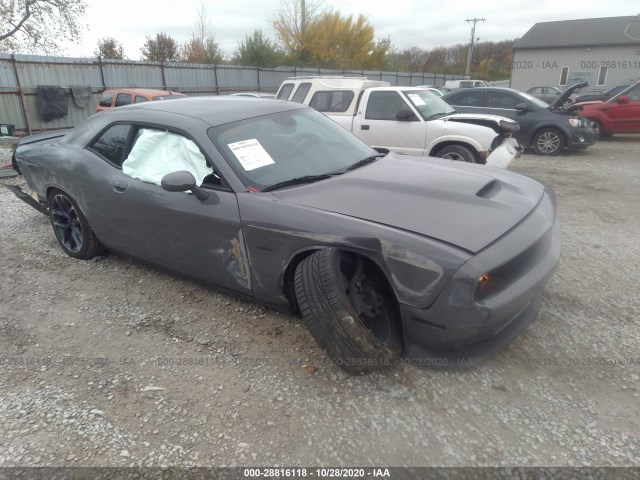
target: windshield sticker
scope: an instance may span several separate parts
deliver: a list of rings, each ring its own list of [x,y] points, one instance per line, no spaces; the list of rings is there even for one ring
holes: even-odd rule
[[[246,171],[250,171],[265,166],[276,163],[268,153],[262,146],[257,139],[250,139],[228,144],[228,146]]]
[[[424,100],[418,95],[416,94],[408,94],[408,97],[411,99],[415,106],[424,106],[425,104]]]

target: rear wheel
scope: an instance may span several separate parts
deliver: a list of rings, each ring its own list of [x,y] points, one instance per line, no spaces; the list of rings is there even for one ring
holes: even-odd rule
[[[86,219],[75,202],[66,194],[58,190],[53,190],[49,196],[49,210],[51,223],[55,234],[60,244],[67,254],[74,258],[83,259],[89,259],[101,253],[104,249],[91,229]]]
[[[533,148],[536,153],[540,155],[556,155],[563,150],[565,142],[562,133],[555,129],[551,128],[546,128],[537,132],[533,140]]]
[[[401,340],[399,319],[396,302],[384,277],[372,263],[364,258],[332,247],[315,252],[298,265],[295,275],[295,293],[300,309],[313,337],[330,356],[332,362],[350,374],[389,366],[401,354]]]
[[[435,155],[437,157],[444,158],[455,161],[462,161],[472,163],[476,163],[476,159],[474,153],[468,148],[464,146],[460,145],[450,145],[439,150]]]

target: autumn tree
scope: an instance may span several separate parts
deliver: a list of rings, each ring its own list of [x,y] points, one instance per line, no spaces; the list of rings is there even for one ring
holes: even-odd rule
[[[63,50],[62,44],[79,40],[84,26],[79,23],[85,14],[86,5],[84,0],[0,0],[0,51],[23,51],[48,54],[59,53]]]
[[[161,32],[152,37],[147,36],[144,45],[141,49],[143,60],[152,61],[174,61],[178,59],[179,49],[179,45],[177,41],[167,34],[163,32]]]
[[[296,59],[303,64],[307,63],[309,59],[308,51],[306,49],[307,41],[307,28],[309,24],[314,22],[321,14],[321,3],[318,1],[305,1],[304,13],[302,9],[302,3],[298,0],[282,0],[282,8],[279,12],[272,20],[272,25],[280,42],[280,46],[289,57]]]
[[[272,67],[278,65],[283,57],[274,43],[263,34],[262,30],[255,30],[251,36],[246,35],[245,40],[239,43],[233,59],[236,64],[259,67]]]
[[[202,2],[197,12],[197,17],[192,36],[182,47],[182,60],[188,62],[217,64],[222,63],[224,56],[219,45],[216,41],[206,8]]]
[[[106,59],[124,60],[126,58],[125,56],[123,47],[118,41],[111,37],[106,37],[98,41],[98,46],[94,52],[94,56],[99,58]]]

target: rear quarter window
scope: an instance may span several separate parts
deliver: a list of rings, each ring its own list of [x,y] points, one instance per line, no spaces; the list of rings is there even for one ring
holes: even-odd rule
[[[286,83],[288,84],[283,84],[277,94],[277,99],[283,99],[288,100],[291,93],[294,87],[294,83]]]
[[[354,97],[353,91],[347,90],[337,90],[335,91],[319,91],[314,94],[309,104],[313,108],[321,112],[346,112],[348,109]]]
[[[97,139],[89,146],[89,149],[100,155],[111,163],[117,166],[121,166],[127,139],[131,125],[119,124],[109,128]]]

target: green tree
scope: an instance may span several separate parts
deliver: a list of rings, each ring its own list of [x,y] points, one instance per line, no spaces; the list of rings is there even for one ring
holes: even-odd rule
[[[0,0],[0,50],[7,51],[22,51],[48,54],[59,53],[64,50],[62,45],[69,42],[75,42],[79,40],[84,26],[79,23],[86,11],[86,5],[84,0]]]
[[[172,37],[165,33],[161,32],[152,37],[147,36],[144,45],[141,49],[143,60],[152,61],[174,61],[178,59],[179,45]]]
[[[274,43],[266,37],[261,30],[255,30],[251,36],[245,34],[245,41],[239,43],[234,56],[234,61],[236,64],[259,67],[270,67],[277,66],[282,60],[282,55]]]
[[[104,59],[110,59],[123,60],[126,58],[123,47],[118,41],[111,37],[107,37],[99,40],[96,50],[94,52],[94,56]]]

